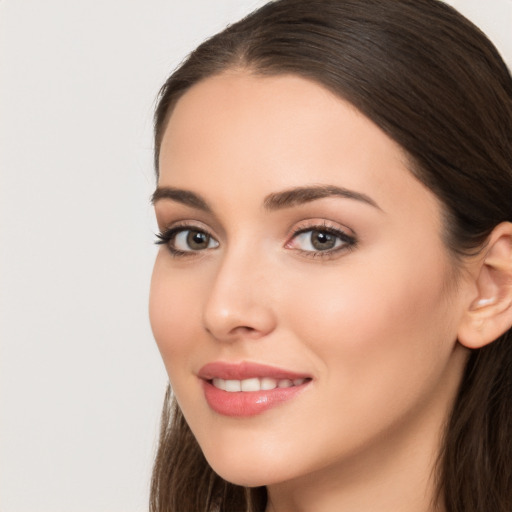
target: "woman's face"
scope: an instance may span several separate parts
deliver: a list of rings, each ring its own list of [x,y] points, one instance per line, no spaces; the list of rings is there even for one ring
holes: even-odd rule
[[[452,262],[441,240],[441,209],[434,195],[411,175],[402,150],[359,111],[313,82],[294,76],[258,77],[233,70],[195,85],[179,100],[165,130],[160,155],[160,176],[154,205],[164,244],[159,249],[152,280],[150,310],[152,327],[177,400],[210,465],[225,479],[243,485],[269,485],[312,478],[352,470],[356,462],[367,469],[413,453],[431,456],[461,376],[466,354],[456,343],[458,326],[465,307],[464,284],[454,282]]]

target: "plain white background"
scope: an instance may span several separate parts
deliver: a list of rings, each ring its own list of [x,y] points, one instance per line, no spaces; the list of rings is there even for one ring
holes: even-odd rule
[[[151,120],[156,92],[172,68],[199,42],[260,4],[264,0],[91,0],[0,0],[0,341],[0,512],[135,512],[147,510],[150,469],[157,436],[160,409],[167,378],[153,342],[147,315],[148,288],[155,250],[153,243],[155,228],[148,199],[154,187],[152,160]],[[512,0],[454,0],[450,2],[463,11],[487,32],[512,64]]]

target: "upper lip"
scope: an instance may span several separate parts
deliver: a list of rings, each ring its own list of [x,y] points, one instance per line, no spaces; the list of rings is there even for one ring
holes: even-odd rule
[[[310,378],[310,375],[263,364],[247,362],[231,363],[219,361],[206,364],[199,370],[198,374],[199,378],[206,380],[211,380],[215,378],[230,380],[242,380],[252,378],[272,378],[277,380],[286,379],[293,380],[303,378]]]

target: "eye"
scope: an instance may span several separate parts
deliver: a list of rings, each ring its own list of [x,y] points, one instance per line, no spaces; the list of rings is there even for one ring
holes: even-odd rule
[[[215,248],[219,246],[218,241],[213,238],[210,234],[203,230],[195,228],[174,227],[157,235],[157,244],[166,244],[172,254],[178,256]]]
[[[291,240],[285,247],[295,249],[313,255],[326,255],[355,245],[356,241],[354,237],[338,229],[330,227],[319,226],[305,229],[301,229],[296,232]]]
[[[219,246],[218,243],[208,234],[202,231],[191,229],[187,229],[179,232],[174,236],[173,244],[174,248],[180,251],[199,251]]]

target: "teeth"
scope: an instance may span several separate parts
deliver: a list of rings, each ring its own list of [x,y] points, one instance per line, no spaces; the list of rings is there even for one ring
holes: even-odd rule
[[[266,377],[262,378],[253,378],[241,380],[227,380],[218,378],[214,378],[212,381],[213,386],[219,389],[229,392],[238,392],[242,391],[247,392],[251,392],[265,390],[272,390],[278,388],[288,388],[294,386],[301,386],[306,380],[306,378],[294,379],[293,381],[289,379],[282,379],[278,380],[271,378]]]
[[[225,390],[229,392],[237,392],[241,391],[241,381],[237,380],[226,380],[225,383]]]
[[[275,379],[269,378],[264,378],[260,379],[260,389],[263,390],[271,390],[276,388],[277,386],[277,382]]]
[[[259,391],[260,389],[260,383],[258,378],[250,378],[252,379],[247,379],[240,381],[241,389],[241,391],[248,392],[255,391]]]
[[[215,387],[222,390],[226,390],[226,381],[223,379],[218,378],[214,378],[212,382],[214,386]]]

